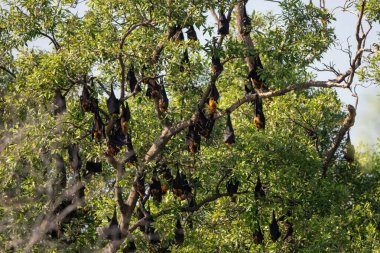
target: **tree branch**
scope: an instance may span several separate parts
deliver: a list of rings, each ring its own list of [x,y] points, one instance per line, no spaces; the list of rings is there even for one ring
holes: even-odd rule
[[[3,66],[0,66],[0,69],[4,71],[10,75],[14,78],[16,78],[16,75],[14,73]]]
[[[323,172],[322,176],[324,179],[327,175],[328,168],[331,163],[336,151],[338,148],[344,137],[344,136],[349,129],[354,125],[355,121],[356,114],[356,110],[353,105],[348,105],[348,108],[349,114],[345,119],[342,125],[335,138],[334,142],[328,151],[327,151],[325,160],[324,160],[322,168],[323,168]]]
[[[53,44],[56,50],[59,50],[60,49],[60,45],[58,43],[54,38],[47,34],[43,32],[39,31],[38,32],[39,34],[49,39]]]

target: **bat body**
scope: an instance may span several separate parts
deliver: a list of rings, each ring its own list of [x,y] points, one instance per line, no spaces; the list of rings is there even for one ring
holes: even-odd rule
[[[260,176],[257,177],[257,182],[254,190],[254,194],[256,198],[264,198],[265,196],[265,191],[263,190],[262,183],[261,184]]]
[[[224,130],[224,143],[231,145],[235,143],[235,138],[234,129],[233,129],[229,113],[227,116],[226,128]]]
[[[179,219],[177,219],[175,230],[174,233],[175,231],[175,236],[174,241],[175,239],[175,244],[179,245],[183,244],[184,240],[184,231],[181,225],[181,223]]]
[[[53,113],[54,115],[58,115],[63,113],[66,112],[66,102],[65,98],[62,94],[60,89],[56,89],[55,91],[54,104],[54,109]]]
[[[255,244],[262,244],[264,239],[264,235],[263,235],[259,222],[258,224],[258,228],[253,234],[253,239]]]
[[[279,227],[277,221],[275,217],[275,212],[273,209],[272,214],[272,220],[269,227],[270,227],[270,233],[272,241],[275,242],[280,238],[281,234],[280,230],[279,232]]]
[[[187,36],[187,37],[190,41],[191,40],[197,41],[198,40],[196,32],[193,25],[191,25],[190,27],[189,25],[187,32],[186,30]]]

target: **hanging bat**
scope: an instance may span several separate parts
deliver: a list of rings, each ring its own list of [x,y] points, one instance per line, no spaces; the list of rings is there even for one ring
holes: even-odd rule
[[[244,84],[245,94],[247,96],[251,94],[256,94],[256,92],[253,87],[251,83],[249,82],[248,82]]]
[[[126,138],[122,131],[121,126],[120,119],[116,120],[115,121],[111,128],[108,140],[108,155],[113,156],[117,154],[120,150],[123,145],[126,145]]]
[[[165,88],[163,84],[162,83],[160,90],[161,95],[160,93],[159,105],[159,109],[161,113],[165,112],[168,108],[169,104],[169,102]]]
[[[107,227],[103,229],[103,232],[106,238],[106,239],[114,241],[115,240],[120,240],[121,238],[121,233],[117,219],[116,209],[115,207],[112,219],[111,220],[110,219]]]
[[[139,175],[137,178],[137,179],[134,184],[134,186],[136,190],[140,196],[144,196],[145,194],[145,179],[144,175]]]
[[[115,117],[119,115],[120,111],[120,102],[116,97],[114,93],[113,86],[111,83],[111,94],[109,98],[107,100],[107,105],[108,111],[111,116],[115,116]]]
[[[286,222],[285,220],[284,225],[286,229],[286,233],[284,237],[283,236],[283,241],[285,241],[285,240],[293,235],[293,224],[287,221]]]
[[[82,165],[82,161],[79,155],[79,146],[75,144],[70,144],[68,148],[68,150],[70,166],[74,172],[78,172],[80,169]]]
[[[343,152],[345,160],[350,163],[354,162],[355,158],[355,148],[352,144],[350,138],[350,134],[348,131],[347,136],[345,147]]]
[[[97,110],[94,114],[93,124],[92,128],[91,133],[92,138],[95,138],[95,140],[100,141],[102,137],[105,137],[105,127],[98,111]]]
[[[220,10],[219,12],[218,29],[218,34],[223,35],[228,35],[229,33],[229,24],[230,20],[227,18],[223,12],[223,10]]]
[[[260,178],[260,177],[258,174],[257,181],[254,191],[254,194],[256,198],[265,198],[265,191],[263,189],[262,184]]]
[[[253,239],[255,244],[262,244],[264,239],[264,235],[263,235],[259,222],[257,222],[258,226],[258,228],[253,234]]]
[[[122,102],[122,114],[120,120],[122,133],[125,135],[129,134],[128,133],[128,125],[131,117],[130,115],[130,111],[129,106],[127,100],[125,103],[125,106]]]
[[[196,204],[195,197],[192,193],[191,196],[187,199],[188,201],[188,206],[189,208],[193,208]]]
[[[93,104],[92,99],[90,93],[86,84],[84,84],[81,96],[80,95],[80,100],[81,110],[84,112],[88,112],[93,111],[92,104]]]
[[[232,178],[230,178],[226,183],[226,187],[228,195],[231,197],[231,201],[235,203],[236,201],[236,197],[233,195],[237,193],[240,182],[238,181],[236,177]]]
[[[54,109],[53,113],[54,115],[63,114],[65,111],[66,113],[66,103],[65,98],[62,94],[60,89],[56,89],[55,92],[54,105]]]
[[[160,87],[157,82],[154,78],[147,78],[145,82],[147,85],[146,96],[150,98],[150,99],[154,99],[158,97],[160,94]]]
[[[275,212],[273,209],[272,214],[272,220],[269,227],[270,227],[270,233],[272,241],[275,242],[280,238],[281,234],[280,230],[279,232],[279,227],[275,216]]]
[[[254,122],[256,126],[257,130],[265,129],[265,117],[263,113],[262,100],[259,96],[255,98],[255,115]]]
[[[97,173],[101,173],[102,171],[102,163],[95,162],[89,161],[86,162],[85,170],[83,172],[83,177],[85,177],[96,174]]]
[[[186,30],[188,40],[192,40],[196,41],[198,40],[196,32],[193,25],[191,25],[190,27],[189,25],[187,32]]]
[[[214,76],[216,76],[220,75],[220,74],[224,69],[223,65],[222,65],[219,57],[214,55],[211,60],[212,60],[212,72]]]
[[[180,219],[177,219],[176,223],[175,232],[174,230],[175,235],[174,240],[176,245],[182,245],[184,241],[184,231],[181,224]]]
[[[133,148],[131,137],[130,133],[129,135],[128,133],[125,138],[127,149],[128,152],[133,152],[132,156],[129,157],[128,161],[125,162],[129,163],[133,163],[137,162],[137,156]]]
[[[203,110],[199,108],[198,111],[198,116],[196,124],[196,128],[199,132],[201,136],[205,137],[207,140],[211,135],[211,134],[214,124],[215,120],[214,120],[212,115],[208,118],[205,116]]]
[[[258,72],[258,71],[263,69],[263,64],[262,66],[261,60],[258,54],[254,57],[254,66],[250,71],[247,77],[253,84],[255,88],[256,89],[261,90],[265,85],[264,86],[264,81]]]
[[[200,145],[201,137],[198,131],[197,130],[195,125],[190,125],[189,128],[186,138],[186,142],[188,151],[193,154],[195,154],[200,151]]]
[[[234,130],[232,126],[231,120],[230,118],[230,114],[227,115],[226,128],[224,130],[224,143],[231,145],[235,143],[235,139]]]
[[[180,72],[184,72],[185,69],[184,64],[189,64],[190,62],[187,48],[186,48],[183,54],[183,58],[181,59]]]
[[[153,171],[152,180],[152,184],[149,185],[150,189],[149,191],[151,196],[153,197],[153,200],[158,202],[159,204],[162,200],[162,196],[163,194],[161,186],[161,183],[158,177],[157,172],[156,170]]]
[[[149,242],[149,244],[154,245],[161,243],[160,242],[160,237],[159,235],[152,226],[149,225],[148,229],[147,230]]]
[[[137,249],[135,244],[133,240],[130,240],[124,248],[123,251],[123,253],[132,253],[136,252]]]
[[[134,67],[132,66],[133,67],[129,68],[127,75],[127,80],[129,83],[129,87],[131,92],[140,92],[141,90],[141,89],[140,85],[139,85],[135,75]]]
[[[220,96],[215,84],[212,84],[210,92],[209,101],[209,108],[210,114],[212,114],[216,112],[216,104],[219,99]]]
[[[163,164],[159,166],[159,172],[169,184],[172,184],[173,178],[172,174],[171,173],[170,168],[169,170],[166,166],[166,164]]]

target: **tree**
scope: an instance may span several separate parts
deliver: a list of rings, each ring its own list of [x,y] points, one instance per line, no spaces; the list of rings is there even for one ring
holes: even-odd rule
[[[87,1],[83,3],[68,1],[2,1],[0,17],[1,49],[0,77],[1,91],[1,207],[0,246],[10,251],[80,251],[131,252],[136,248],[141,252],[255,252],[259,250],[309,251],[368,251],[380,248],[377,238],[379,231],[379,152],[369,153],[367,163],[357,162],[348,135],[349,129],[354,125],[357,105],[348,105],[348,111],[338,98],[335,89],[348,89],[356,96],[357,74],[378,84],[379,53],[365,45],[373,23],[379,22],[379,8],[376,0],[347,1],[342,10],[357,13],[356,52],[349,52],[349,66],[344,73],[327,64],[325,68],[337,77],[328,81],[314,79],[316,73],[309,70],[335,41],[334,29],[329,24],[335,16],[325,8],[323,0],[317,5],[296,0],[279,1],[282,13],[279,17],[270,13],[247,13],[245,1]],[[51,49],[39,49],[30,45],[49,40]],[[214,17],[217,26],[206,23],[207,13]],[[373,169],[363,170],[363,165],[371,164]]]

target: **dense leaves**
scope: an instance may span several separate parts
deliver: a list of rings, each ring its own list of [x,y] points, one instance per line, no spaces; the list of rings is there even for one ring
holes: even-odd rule
[[[299,0],[284,0],[279,5],[283,12],[279,15],[243,11],[242,30],[235,27],[237,1],[87,1],[83,2],[22,0],[18,1],[3,1],[0,11],[0,138],[0,248],[10,250],[93,252],[120,240],[119,250],[125,252],[256,252],[260,250],[279,251],[369,251],[378,249],[380,195],[379,152],[353,153],[350,139],[346,138],[339,147],[327,176],[322,179],[322,163],[347,113],[335,90],[323,88],[300,89],[268,98],[265,92],[272,92],[293,84],[307,82],[313,74],[308,67],[318,61],[336,38],[329,23],[334,17],[324,9]],[[361,74],[378,84],[378,53],[373,53]],[[378,21],[377,6],[369,0],[368,18]],[[255,48],[250,47],[236,38],[239,32],[252,38]],[[210,7],[219,18],[216,25],[206,22]],[[254,58],[256,65],[249,70],[244,57]],[[38,47],[39,43],[50,44],[44,48]],[[159,149],[151,158],[149,151]],[[240,105],[229,107],[237,101]]]

